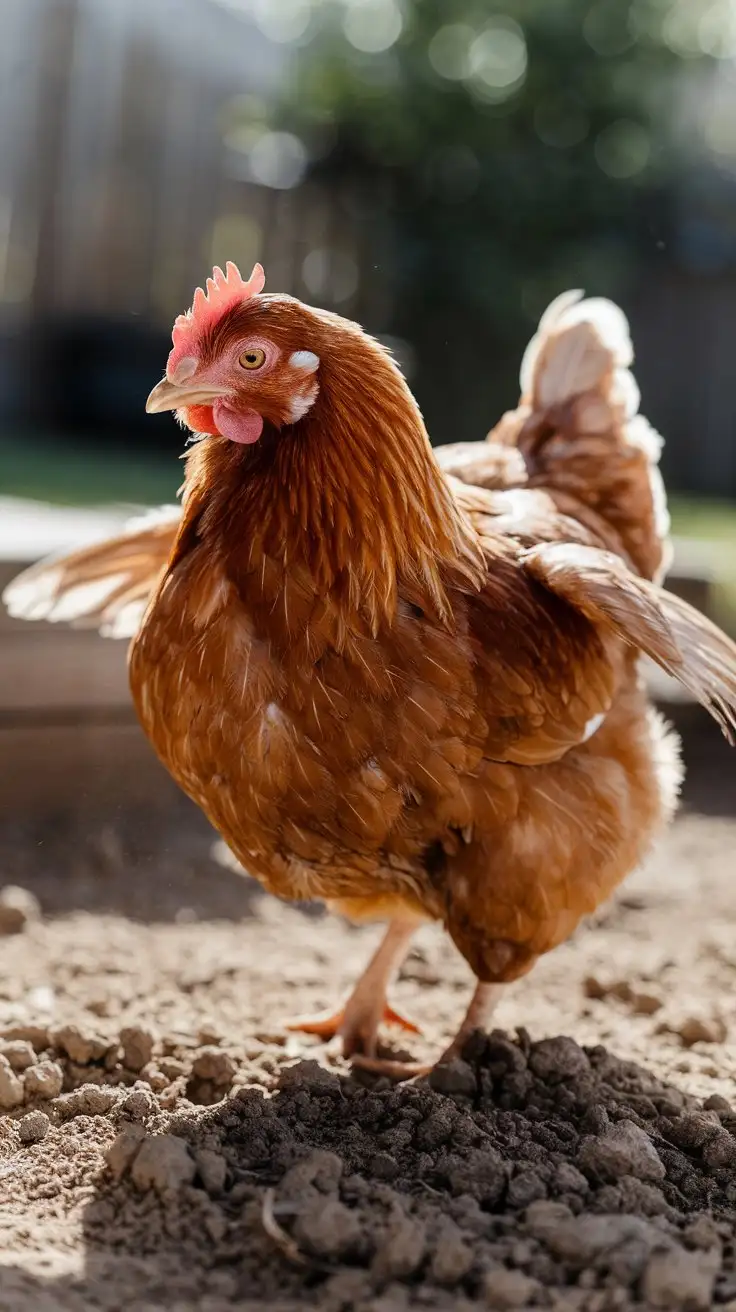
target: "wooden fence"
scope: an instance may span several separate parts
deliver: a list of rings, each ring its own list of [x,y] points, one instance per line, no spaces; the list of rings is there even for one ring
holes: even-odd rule
[[[168,804],[175,794],[175,785],[157,762],[135,719],[128,688],[125,643],[106,640],[92,632],[72,630],[63,626],[13,620],[0,605],[0,818],[22,820],[41,813],[150,802]],[[0,504],[0,591],[27,565],[46,553],[58,551],[116,531],[122,517],[112,512],[70,512],[16,502],[14,514],[8,501]]]

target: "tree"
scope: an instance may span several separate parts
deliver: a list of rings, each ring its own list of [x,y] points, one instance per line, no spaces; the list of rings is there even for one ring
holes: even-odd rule
[[[665,39],[682,0],[393,0],[346,0],[321,6],[318,34],[297,54],[288,96],[279,108],[279,123],[303,138],[311,154],[310,171],[350,213],[360,235],[365,279],[377,265],[392,293],[385,321],[369,325],[411,342],[418,365],[412,382],[426,410],[430,430],[439,441],[477,437],[515,396],[514,374],[529,331],[550,298],[571,286],[621,297],[643,262],[658,258],[657,208],[665,198],[677,155],[670,128],[682,61]]]

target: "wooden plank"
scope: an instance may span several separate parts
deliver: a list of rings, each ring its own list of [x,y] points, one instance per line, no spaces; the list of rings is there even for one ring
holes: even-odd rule
[[[62,812],[131,804],[167,807],[175,803],[179,790],[158,760],[137,724],[78,724],[51,726],[42,724],[0,728],[0,819],[9,820]]]
[[[126,665],[127,643],[102,639],[95,633],[26,624],[24,631],[0,634],[0,712],[7,710],[46,709],[51,712],[63,707],[92,708],[131,707]]]

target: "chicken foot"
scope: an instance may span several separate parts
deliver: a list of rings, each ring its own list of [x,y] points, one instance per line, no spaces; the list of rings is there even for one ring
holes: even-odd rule
[[[483,983],[479,981],[462,1022],[452,1042],[435,1063],[414,1063],[378,1058],[371,1054],[356,1053],[352,1059],[354,1065],[395,1080],[405,1080],[428,1074],[437,1065],[445,1064],[460,1056],[467,1041],[474,1032],[486,1028],[505,986],[497,983]]]
[[[326,1040],[340,1039],[342,1053],[346,1058],[362,1054],[368,1059],[375,1058],[379,1027],[382,1021],[395,1024],[407,1031],[416,1034],[422,1033],[416,1024],[390,1006],[387,1000],[387,991],[397,974],[408,952],[411,939],[417,927],[417,922],[394,920],[389,926],[384,937],[346,1002],[338,1008],[311,1015],[301,1016],[287,1022],[284,1028],[316,1035]]]

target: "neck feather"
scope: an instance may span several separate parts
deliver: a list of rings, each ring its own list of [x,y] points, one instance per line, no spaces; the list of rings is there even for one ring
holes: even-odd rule
[[[260,553],[284,566],[306,565],[319,591],[339,596],[347,615],[368,624],[374,634],[395,615],[399,590],[445,624],[452,624],[450,589],[477,590],[483,578],[483,564],[474,530],[457,506],[435,460],[418,407],[401,374],[385,350],[355,326],[342,324],[343,341],[322,354],[319,397],[307,417],[280,432],[267,430],[257,445],[245,448],[216,437],[199,442],[188,457],[184,497],[185,522],[196,520],[198,534],[216,537],[233,570],[245,550],[251,568]]]

